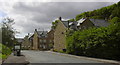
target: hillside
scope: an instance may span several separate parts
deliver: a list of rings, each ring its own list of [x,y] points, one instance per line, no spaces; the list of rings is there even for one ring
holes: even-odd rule
[[[104,19],[109,20],[115,17],[119,17],[120,19],[120,14],[119,16],[120,12],[119,9],[120,11],[120,2],[119,2],[117,3],[116,3],[112,5],[98,9],[91,11],[84,12],[80,14],[77,15],[75,19],[76,19],[76,21],[84,17],[87,17],[97,19]],[[71,20],[72,20],[72,19],[71,18]]]

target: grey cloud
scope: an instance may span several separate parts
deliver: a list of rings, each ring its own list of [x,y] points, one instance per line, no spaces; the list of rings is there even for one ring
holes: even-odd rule
[[[29,32],[33,32],[34,28],[42,28],[43,30],[43,27],[46,31],[46,29],[50,29],[51,23],[52,21],[60,16],[61,16],[66,19],[75,18],[76,15],[86,11],[88,11],[100,8],[106,6],[113,4],[114,3],[108,2],[55,2],[39,3],[35,2],[31,3],[27,3],[27,4],[23,2],[20,2],[16,3],[13,7],[14,11],[13,9],[13,12],[19,15],[27,16],[26,17],[27,20],[28,18],[28,23],[23,25],[19,25],[19,26],[24,27],[22,32],[26,33]],[[28,17],[31,16],[31,18]]]

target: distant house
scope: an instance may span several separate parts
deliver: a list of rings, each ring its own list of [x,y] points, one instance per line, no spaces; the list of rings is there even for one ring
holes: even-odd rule
[[[25,36],[24,39],[23,43],[22,44],[22,48],[25,49],[31,49],[31,42],[29,40],[30,34],[29,34]]]
[[[39,34],[39,40],[38,38],[39,44],[38,43],[39,50],[48,50],[48,46],[49,40],[48,42],[48,37],[47,33],[49,32],[46,31],[39,31],[38,36]]]
[[[30,46],[31,51],[33,48],[33,38],[34,34],[31,34],[31,36],[30,34],[28,38],[31,45]]]
[[[54,31],[52,31],[52,30],[48,32],[49,31],[37,31],[37,29],[35,29],[33,37],[31,38],[32,44],[33,45],[31,45],[33,50],[42,50],[40,51],[44,50],[48,50],[51,49],[50,45],[53,45],[53,38],[54,40],[53,35]]]
[[[87,18],[83,18],[77,21],[77,28],[80,30],[87,29],[93,27],[105,27],[109,25],[109,22],[105,20],[101,19],[91,19]]]

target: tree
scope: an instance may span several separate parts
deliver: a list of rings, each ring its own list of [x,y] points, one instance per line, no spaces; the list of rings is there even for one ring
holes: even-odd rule
[[[14,43],[15,37],[15,32],[13,27],[12,26],[14,23],[14,19],[8,18],[4,18],[2,22],[2,44],[3,44],[9,47],[12,47]]]
[[[56,28],[57,24],[59,21],[60,20],[55,20],[55,22],[52,22],[52,24],[51,28],[54,29]]]

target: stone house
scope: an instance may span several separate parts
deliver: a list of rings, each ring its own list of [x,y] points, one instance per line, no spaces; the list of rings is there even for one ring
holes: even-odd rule
[[[30,48],[32,51],[33,47],[33,38],[34,34],[31,34],[28,38],[31,45]]]
[[[54,39],[53,35],[54,31],[52,30],[48,32],[49,31],[37,31],[37,29],[35,29],[33,36],[31,39],[32,43],[31,45],[33,50],[42,50],[40,51],[44,50],[48,50],[51,49],[52,46],[50,45],[53,45],[53,39]]]
[[[94,24],[90,21],[91,20],[87,18],[83,18],[77,21],[77,28],[80,30],[87,29],[91,27],[94,27]]]
[[[48,42],[48,37],[47,33],[49,32],[45,31],[39,31],[42,33],[39,33],[39,43],[38,47],[39,45],[39,50],[48,50],[49,46],[48,47],[49,40]]]
[[[54,31],[54,50],[57,51],[61,51],[67,48],[66,47],[65,45],[66,43],[66,34],[70,27],[71,27],[70,25],[69,27],[70,23],[69,21],[62,21],[61,16],[58,21],[57,25]],[[73,24],[74,23],[71,24],[72,26]],[[74,28],[74,27],[73,26],[73,28]]]
[[[66,46],[66,33],[70,30],[75,30],[73,31],[77,30],[81,30],[86,29],[93,27],[102,27],[103,26],[104,27],[109,25],[110,24],[106,21],[101,19],[95,19],[83,18],[77,21],[72,22],[68,21],[62,21],[61,16],[58,21],[57,25],[54,31],[54,50],[57,51],[61,51],[67,48],[66,47],[65,44]]]
[[[96,27],[105,27],[109,25],[109,22],[105,20],[101,19],[91,19],[87,18],[83,18],[77,21],[77,26],[78,30],[89,29],[87,28]]]
[[[31,42],[29,40],[30,35],[29,34],[25,36],[24,39],[23,43],[22,44],[22,49],[31,49]]]

